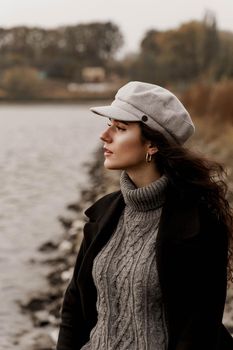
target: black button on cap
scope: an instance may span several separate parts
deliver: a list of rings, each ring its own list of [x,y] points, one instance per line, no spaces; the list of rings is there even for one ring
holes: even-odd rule
[[[141,119],[144,123],[145,122],[148,120],[148,117],[145,115],[143,115]]]

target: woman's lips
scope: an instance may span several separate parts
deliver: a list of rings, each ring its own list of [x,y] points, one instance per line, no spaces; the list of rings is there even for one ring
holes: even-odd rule
[[[110,155],[114,153],[112,152],[106,148],[104,146],[104,154],[105,156],[109,156]]]

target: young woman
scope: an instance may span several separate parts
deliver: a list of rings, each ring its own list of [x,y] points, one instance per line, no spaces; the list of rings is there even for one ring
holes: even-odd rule
[[[100,137],[103,142],[105,160],[104,165],[107,169],[121,169],[120,190],[105,196],[92,205],[85,213],[89,219],[84,228],[84,237],[76,263],[72,279],[65,294],[62,312],[62,317],[57,350],[233,350],[233,340],[222,323],[227,284],[232,275],[232,215],[226,197],[226,186],[219,176],[224,171],[220,165],[198,157],[182,146],[194,131],[194,125],[187,111],[178,99],[169,91],[156,85],[139,82],[130,82],[121,88],[110,106],[96,107],[91,109],[94,113],[109,118],[108,125]]]

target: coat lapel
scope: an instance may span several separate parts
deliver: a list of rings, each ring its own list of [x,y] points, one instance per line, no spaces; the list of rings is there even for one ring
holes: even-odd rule
[[[108,200],[106,203],[101,202],[97,204],[97,206],[94,205],[87,210],[86,213],[89,217],[90,221],[85,225],[84,230],[84,238],[86,242],[88,247],[84,258],[81,266],[78,278],[80,286],[85,288],[84,285],[88,283],[88,276],[92,277],[92,268],[94,259],[98,253],[104,246],[108,241],[113,233],[125,205],[121,192],[119,190],[114,196],[110,202],[110,204]]]

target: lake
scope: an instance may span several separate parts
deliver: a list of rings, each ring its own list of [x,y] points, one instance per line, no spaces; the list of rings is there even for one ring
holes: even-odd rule
[[[29,261],[38,259],[39,253],[36,248],[46,241],[58,238],[64,232],[57,218],[65,213],[66,205],[77,200],[81,187],[87,184],[87,168],[83,165],[93,160],[94,152],[100,144],[99,135],[106,124],[106,119],[93,115],[88,108],[95,103],[65,105],[56,104],[34,105],[0,105],[0,243],[0,279],[1,283],[0,294],[0,349],[19,349],[14,343],[14,336],[31,328],[31,322],[27,316],[21,314],[17,301],[22,299],[26,294],[33,290],[43,289],[46,283],[45,272],[38,264],[33,264]]]

